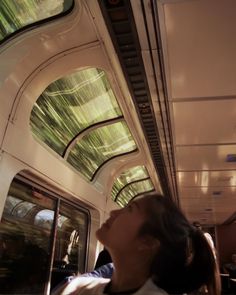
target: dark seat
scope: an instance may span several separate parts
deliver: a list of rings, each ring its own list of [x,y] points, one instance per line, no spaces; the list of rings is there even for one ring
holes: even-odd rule
[[[223,273],[220,274],[221,280],[222,291],[225,293],[229,292],[230,288],[230,281],[229,281],[230,279],[229,274]]]
[[[229,281],[230,288],[230,292],[233,294],[236,294],[236,279],[234,278],[230,278]]]

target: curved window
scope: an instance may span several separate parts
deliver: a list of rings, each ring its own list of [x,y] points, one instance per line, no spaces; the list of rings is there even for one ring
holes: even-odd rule
[[[96,68],[88,68],[90,69],[81,70],[68,76],[62,78],[49,85],[35,103],[31,113],[30,124],[34,135],[56,152],[62,156],[64,155],[66,148],[74,138],[84,130],[90,126],[103,121],[115,118],[120,117],[122,114],[108,80],[104,71]]]
[[[72,8],[73,0],[16,0],[12,1],[8,0],[0,0],[0,42],[21,29],[25,27],[38,22],[55,16],[68,11]]]
[[[103,70],[95,68],[88,68],[74,73],[55,81],[47,87],[35,103],[31,113],[30,123],[34,136],[43,142],[66,160],[88,180],[92,180],[100,167],[106,162],[114,157],[134,151],[138,149],[127,126],[123,119],[123,116],[106,75]]]
[[[113,124],[112,124],[98,128],[92,131],[83,137],[74,147],[71,151],[68,157],[67,161],[82,174],[88,179],[92,180],[94,176],[97,171],[105,162],[114,157],[136,150],[136,145],[125,122],[118,122]]]
[[[145,192],[149,192],[154,191],[154,187],[150,179],[146,180],[141,180],[137,182],[132,183],[126,186],[119,194],[116,199],[116,203],[122,207],[126,206],[131,199],[136,196]]]
[[[111,195],[112,200],[115,200],[117,196],[122,189],[124,187],[128,184],[134,181],[141,180],[139,179],[144,179],[149,177],[149,175],[145,167],[143,166],[135,166],[125,171],[118,177],[114,183],[112,188]]]

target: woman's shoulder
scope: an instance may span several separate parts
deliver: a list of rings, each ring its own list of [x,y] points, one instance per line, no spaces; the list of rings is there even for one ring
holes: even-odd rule
[[[133,295],[169,295],[165,291],[157,286],[152,280],[153,279],[148,279],[146,283]]]
[[[87,295],[85,294],[94,295],[98,295],[103,294],[103,291],[106,285],[109,283],[110,279],[99,278],[89,277],[81,277],[80,276],[73,278],[71,281],[64,285],[59,289],[55,291],[52,295]]]

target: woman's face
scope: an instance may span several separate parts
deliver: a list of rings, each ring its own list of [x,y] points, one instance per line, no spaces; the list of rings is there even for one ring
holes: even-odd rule
[[[138,245],[141,238],[139,234],[140,228],[144,224],[146,220],[145,207],[145,202],[144,198],[138,198],[128,204],[125,208],[118,210],[111,211],[110,217],[101,227],[96,234],[99,241],[107,248],[111,250],[122,251],[126,251],[134,249]]]

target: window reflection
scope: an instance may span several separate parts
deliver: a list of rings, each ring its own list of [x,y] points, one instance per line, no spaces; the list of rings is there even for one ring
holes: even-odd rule
[[[38,294],[43,293],[47,279],[50,254],[50,235],[52,231],[52,226],[46,231],[42,231],[37,227],[34,226],[33,220],[36,213],[43,207],[47,206],[51,209],[55,208],[55,201],[51,200],[44,202],[44,197],[40,194],[40,198],[35,198],[31,187],[25,186],[20,181],[14,181],[11,187],[7,198],[0,225],[1,262],[0,271],[0,278],[1,294]]]
[[[52,285],[55,286],[64,278],[71,275],[75,275],[79,272],[84,272],[84,268],[86,255],[86,243],[83,242],[87,240],[87,228],[88,224],[87,217],[84,212],[79,211],[72,206],[62,202],[60,208],[59,216],[60,224],[57,230],[56,241],[55,253],[54,257],[52,279]]]
[[[54,212],[51,210],[44,209],[44,210],[39,211],[36,215],[34,219],[34,224],[39,227],[45,228],[46,229],[50,229],[52,226],[54,218]]]
[[[22,202],[22,200],[20,199],[9,195],[6,200],[5,206],[4,210],[5,214],[12,214],[12,211],[18,203]]]
[[[56,237],[55,246],[55,252],[51,284],[52,288],[62,280],[68,274],[76,273],[85,271],[88,219],[87,213],[61,200],[59,210],[57,233],[54,226],[56,215],[55,213],[59,203],[55,197],[52,198],[47,192],[39,190],[17,179],[14,179],[10,188],[6,201],[0,225],[0,294],[43,294],[48,282],[50,270],[49,267],[52,255],[52,246],[54,237]]]
[[[22,218],[25,217],[30,210],[35,207],[35,205],[31,203],[27,202],[22,202],[15,206],[15,207],[12,212],[12,214]]]

